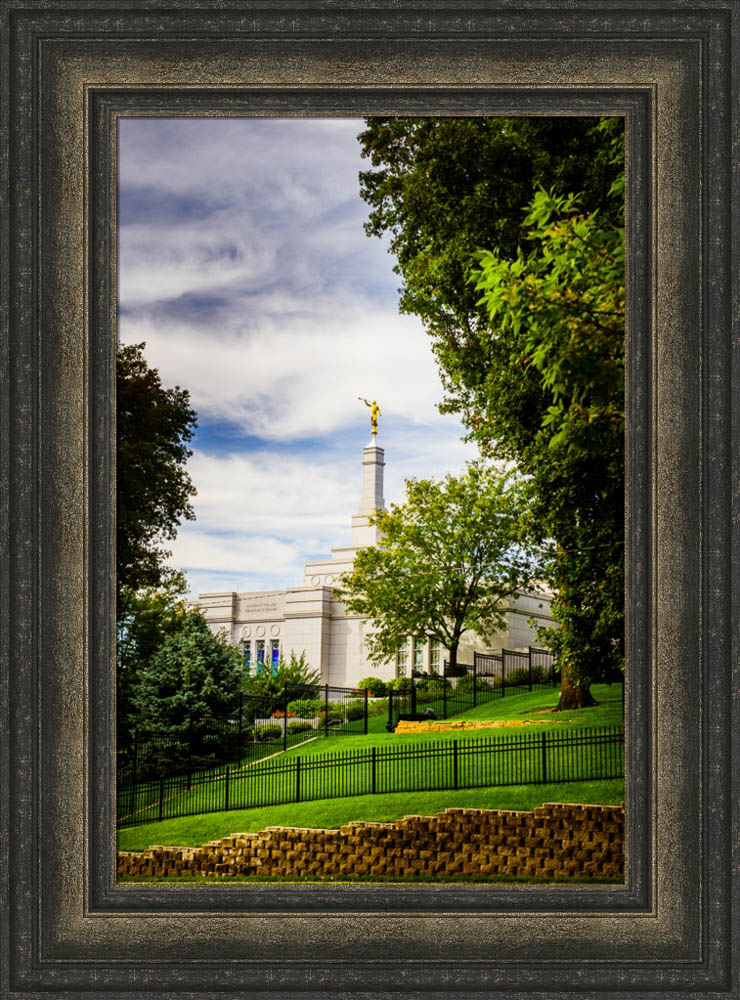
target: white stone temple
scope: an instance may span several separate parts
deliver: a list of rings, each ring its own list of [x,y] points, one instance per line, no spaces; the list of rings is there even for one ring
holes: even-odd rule
[[[369,665],[363,641],[368,619],[346,612],[344,604],[333,598],[332,589],[341,573],[350,569],[359,549],[378,543],[378,529],[369,523],[369,517],[384,506],[383,489],[384,449],[378,446],[374,439],[362,451],[362,495],[357,513],[352,516],[350,545],[333,548],[326,559],[305,563],[303,584],[281,590],[242,593],[230,592],[201,594],[193,604],[201,610],[214,632],[226,631],[231,642],[242,646],[250,664],[275,662],[280,653],[305,652],[311,668],[321,670],[321,683],[353,688],[363,677],[374,675],[386,680],[415,671],[441,670],[448,651],[433,639],[421,643],[411,640],[401,647],[393,660],[379,668]],[[473,633],[464,634],[458,652],[458,662],[471,664],[474,651],[499,653],[501,649],[525,649],[535,642],[535,632],[528,624],[528,618],[540,619],[545,625],[551,622],[549,594],[522,594],[509,608],[507,628],[495,637],[492,644],[485,644]]]

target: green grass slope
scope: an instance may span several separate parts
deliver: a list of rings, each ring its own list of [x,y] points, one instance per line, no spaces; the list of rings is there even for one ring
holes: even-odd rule
[[[118,849],[123,850],[142,850],[153,845],[198,846],[234,833],[257,832],[271,826],[286,826],[334,829],[353,821],[391,821],[407,815],[432,815],[450,808],[470,808],[530,810],[547,802],[602,804],[620,804],[624,797],[623,779],[601,781],[470,789],[357,796],[353,798],[319,800],[303,803],[190,816],[121,830],[118,835]]]

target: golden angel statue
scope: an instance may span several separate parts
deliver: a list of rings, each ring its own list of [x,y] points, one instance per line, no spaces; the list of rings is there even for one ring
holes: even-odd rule
[[[362,397],[358,397],[358,400],[363,401],[371,410],[370,416],[371,422],[371,432],[373,436],[377,435],[378,427],[378,417],[383,415],[375,399],[371,402]]]

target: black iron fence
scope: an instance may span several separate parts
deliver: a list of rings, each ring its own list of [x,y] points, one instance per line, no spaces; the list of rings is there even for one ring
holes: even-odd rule
[[[368,732],[369,700],[367,691],[324,685],[304,685],[279,697],[242,695],[233,714],[222,718],[194,716],[184,718],[179,726],[170,728],[166,733],[140,730],[131,734],[131,741],[118,752],[118,787],[124,789],[145,780],[184,775],[191,781],[203,772],[229,764],[237,766],[283,751],[314,736],[355,735]]]
[[[391,731],[403,715],[419,715],[431,710],[437,718],[445,719],[504,695],[508,692],[554,687],[559,683],[559,674],[552,654],[544,649],[530,647],[526,652],[504,649],[501,654],[482,654],[475,652],[473,665],[457,663],[453,669],[448,661],[444,662],[442,675],[416,675],[409,679],[408,689],[389,691],[388,721],[387,728]]]
[[[377,747],[313,756],[298,756],[234,767],[196,778],[172,777],[137,784],[118,794],[118,828],[124,828],[188,815],[331,798],[410,791],[552,783],[621,778],[624,774],[624,730],[620,727],[603,727],[562,732],[552,731],[460,740],[452,739],[401,746]]]

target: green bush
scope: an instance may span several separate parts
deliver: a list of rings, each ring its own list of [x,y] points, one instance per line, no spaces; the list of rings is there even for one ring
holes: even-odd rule
[[[382,698],[368,703],[368,716],[371,717],[387,714],[388,710],[388,698]]]
[[[410,691],[413,685],[413,681],[410,677],[402,676],[390,680],[387,685],[388,690],[401,691]]]
[[[507,673],[505,679],[506,685],[517,686],[529,685],[529,670],[526,668],[517,668]]]
[[[467,675],[460,677],[454,687],[454,690],[458,693],[472,693],[475,685],[476,689],[479,687],[473,674],[467,674]]]
[[[360,700],[347,703],[345,710],[345,717],[348,722],[359,720],[364,718],[365,714],[365,702]]]
[[[295,700],[288,703],[288,712],[304,718],[315,718],[324,707],[324,701],[321,699],[304,698]]]
[[[308,731],[314,728],[310,722],[304,721],[297,721],[293,722],[288,722],[287,729],[288,734],[295,734]]]
[[[329,712],[328,714],[330,723],[333,720],[340,721],[344,721],[344,710],[339,706],[332,703],[329,707]],[[324,722],[326,711],[322,708],[318,715],[320,722],[320,724]]]
[[[282,725],[276,724],[269,724],[255,728],[254,733],[255,740],[262,742],[267,741],[281,737],[283,734],[283,729]]]
[[[375,676],[369,676],[359,681],[357,686],[358,690],[368,690],[371,697],[383,697],[387,692],[387,683]]]

